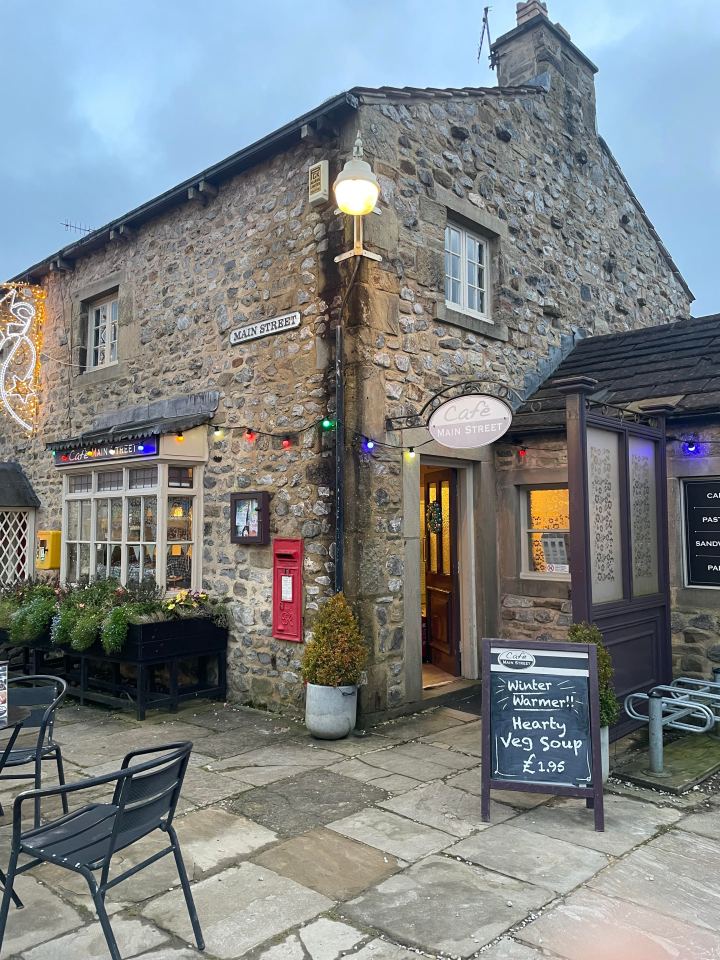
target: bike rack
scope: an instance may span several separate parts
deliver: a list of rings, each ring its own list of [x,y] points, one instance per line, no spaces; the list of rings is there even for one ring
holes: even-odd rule
[[[649,725],[649,771],[658,776],[664,775],[663,751],[663,731],[665,727],[692,733],[705,733],[717,725],[720,730],[720,668],[714,668],[712,682],[683,676],[666,685],[657,685],[647,693],[632,693],[627,696],[624,703],[626,713],[634,719]],[[647,712],[640,712],[637,708],[642,704],[647,704]]]

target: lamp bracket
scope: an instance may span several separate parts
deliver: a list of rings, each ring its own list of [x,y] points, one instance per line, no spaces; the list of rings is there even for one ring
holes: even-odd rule
[[[354,241],[352,250],[347,251],[335,257],[333,262],[338,263],[353,257],[360,256],[378,262],[382,262],[382,256],[365,249],[363,243],[363,220],[362,216],[353,216],[354,226]]]

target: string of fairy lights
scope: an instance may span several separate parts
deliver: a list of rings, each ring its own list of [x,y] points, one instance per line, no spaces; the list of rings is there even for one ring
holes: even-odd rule
[[[40,359],[45,316],[46,291],[41,287],[25,283],[3,282],[0,286],[0,348],[2,352],[0,364],[0,407],[23,431],[32,432],[39,407]]]

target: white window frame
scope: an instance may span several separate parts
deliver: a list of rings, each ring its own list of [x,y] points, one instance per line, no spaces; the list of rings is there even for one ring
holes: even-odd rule
[[[193,497],[192,528],[192,539],[186,542],[192,546],[190,590],[201,590],[202,575],[201,564],[201,533],[203,521],[202,497],[204,465],[195,463],[167,462],[143,459],[119,462],[109,462],[96,466],[84,465],[63,474],[62,545],[60,578],[62,582],[74,582],[77,573],[68,569],[67,547],[69,542],[89,543],[89,578],[94,581],[97,571],[97,561],[95,544],[101,542],[94,537],[97,525],[97,503],[103,499],[122,498],[122,536],[119,542],[121,547],[121,583],[126,584],[128,575],[127,546],[143,544],[143,540],[128,540],[129,513],[128,502],[131,497],[155,496],[157,500],[156,523],[156,558],[155,581],[168,595],[187,588],[166,589],[168,543],[167,538],[168,503],[170,497]],[[90,541],[79,541],[68,536],[69,502],[89,500],[91,505]],[[153,486],[130,488],[130,472],[136,468],[158,467],[157,483]],[[192,467],[192,487],[169,486],[169,468],[174,466]],[[123,471],[122,487],[115,490],[99,490],[98,478],[102,473]],[[91,475],[91,487],[89,491],[70,492],[70,483],[72,476]]]
[[[88,313],[86,347],[86,371],[94,370],[112,366],[118,363],[119,317],[119,302],[117,292],[116,294],[92,301],[88,305]],[[95,345],[96,313],[105,307],[105,318],[101,321],[99,326],[105,328],[105,355],[103,361],[99,362],[96,355],[101,347]],[[115,356],[111,358],[113,343]],[[110,338],[114,328],[115,338]]]
[[[520,574],[523,578],[569,582],[571,578],[570,572],[542,572],[532,570],[530,562],[529,537],[531,533],[544,532],[544,528],[534,528],[529,526],[529,515],[530,493],[535,490],[567,490],[569,486],[565,483],[552,483],[550,484],[532,484],[519,489],[521,552],[521,563]],[[569,527],[565,529],[546,531],[554,533],[571,535]],[[568,566],[571,558],[568,555]]]
[[[445,271],[444,275],[445,289],[445,303],[447,307],[488,323],[493,323],[490,307],[490,245],[488,239],[452,220],[448,220],[445,230],[444,243]],[[468,283],[469,240],[478,244],[483,251],[483,265],[484,287],[477,287]],[[460,257],[460,303],[449,299],[450,279],[458,282],[458,278],[453,277],[448,272],[448,256]],[[485,308],[483,312],[469,306],[469,290],[471,286],[483,293]],[[460,239],[460,255],[451,252],[449,244],[450,231],[458,232]]]

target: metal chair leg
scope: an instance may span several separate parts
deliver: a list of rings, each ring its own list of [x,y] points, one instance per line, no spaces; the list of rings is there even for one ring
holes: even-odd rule
[[[24,905],[17,894],[13,888],[11,895],[12,900],[15,905],[17,909],[23,909]],[[4,872],[0,869],[0,883],[4,887],[6,884],[6,876]]]
[[[4,890],[1,904],[0,905],[0,949],[1,949],[4,937],[9,910],[11,900],[13,897],[13,888],[18,857],[18,853],[14,849],[11,853],[7,875],[4,880]]]
[[[105,906],[103,896],[91,875],[85,876],[91,893],[112,960],[122,960],[116,940],[110,924],[109,918]]]
[[[64,769],[61,751],[61,749],[58,745],[56,748],[56,759],[59,785],[64,786],[66,781],[65,780]],[[68,814],[69,810],[67,796],[64,792],[61,796],[62,808],[64,813]]]
[[[171,839],[172,847],[190,919],[198,948],[201,951],[205,949],[205,944],[195,906],[190,885],[181,852],[177,834],[172,826],[167,826],[167,832]]]

